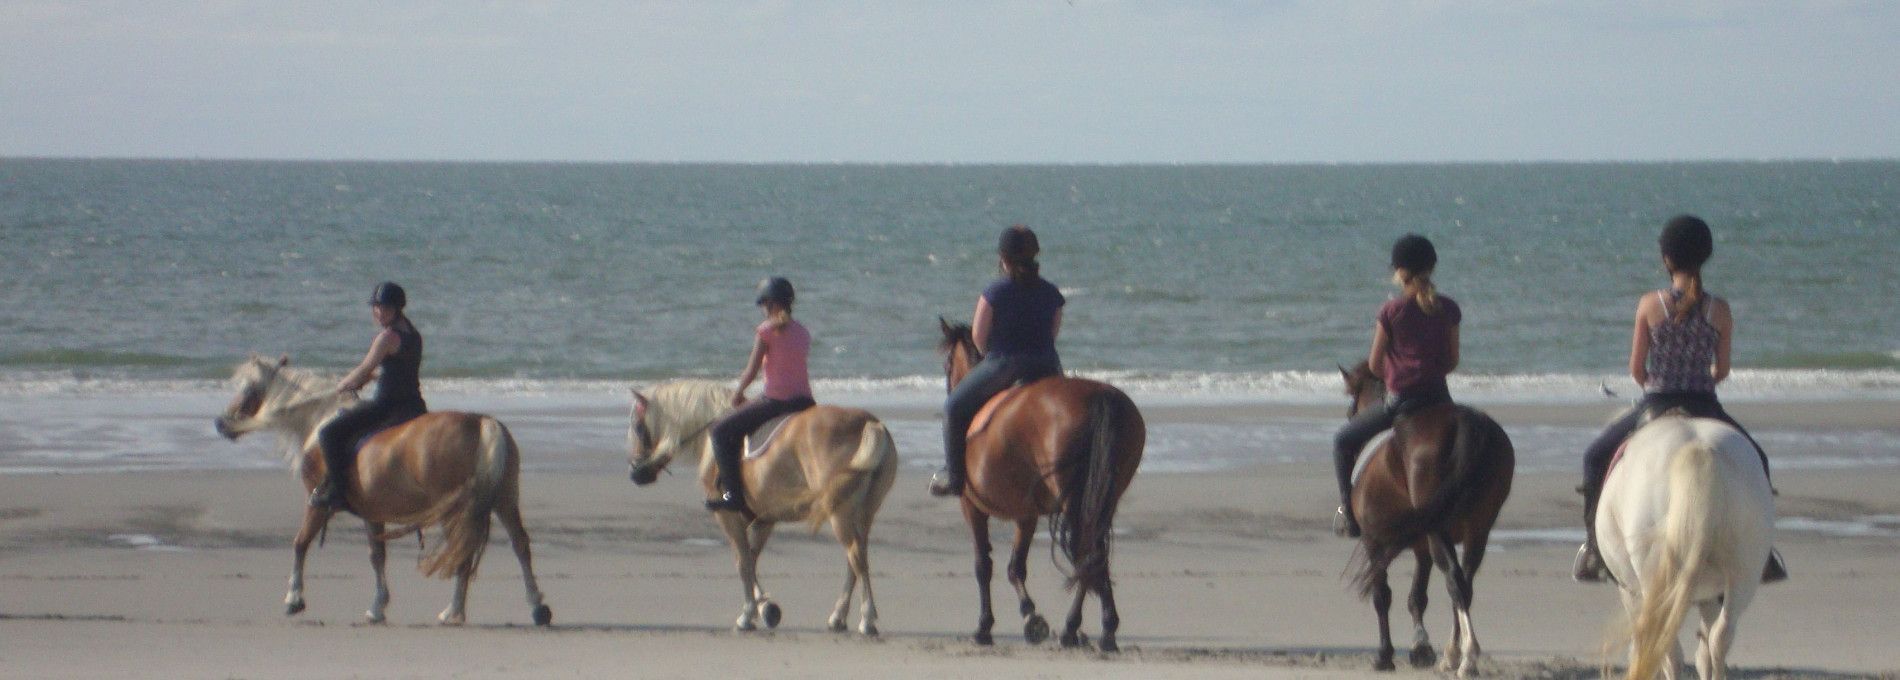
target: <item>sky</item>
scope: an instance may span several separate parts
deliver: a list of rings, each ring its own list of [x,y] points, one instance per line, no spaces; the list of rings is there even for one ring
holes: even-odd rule
[[[0,4],[0,156],[661,162],[1056,163],[1325,163],[1900,158],[1900,2],[1823,0],[1606,2],[1339,0],[956,0],[591,2],[138,0],[129,2],[8,0]]]

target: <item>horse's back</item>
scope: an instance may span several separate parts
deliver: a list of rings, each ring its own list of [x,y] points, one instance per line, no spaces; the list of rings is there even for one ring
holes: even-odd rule
[[[1371,452],[1360,479],[1354,484],[1355,510],[1363,525],[1411,523],[1409,515],[1436,510],[1449,514],[1432,523],[1442,527],[1454,541],[1462,543],[1488,533],[1509,494],[1514,473],[1514,447],[1500,425],[1482,410],[1449,402],[1426,407],[1397,420],[1392,435]]]
[[[1133,401],[1119,389],[1101,381],[1053,375],[1004,391],[987,404],[988,417],[974,423],[968,442],[967,464],[972,484],[977,487],[978,506],[995,517],[1013,518],[1054,512],[1062,492],[1060,472],[1066,455],[1086,449],[1092,434],[1092,406],[1099,399],[1113,411],[1118,454],[1128,466],[1138,465],[1145,443],[1145,423]]]

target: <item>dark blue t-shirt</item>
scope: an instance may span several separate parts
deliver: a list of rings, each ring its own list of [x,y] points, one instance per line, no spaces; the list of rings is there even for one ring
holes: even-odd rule
[[[1065,299],[1056,286],[1041,278],[1020,283],[1006,277],[990,284],[981,294],[992,309],[992,321],[988,339],[989,355],[1020,356],[1055,355],[1053,327],[1056,316],[1065,303]]]

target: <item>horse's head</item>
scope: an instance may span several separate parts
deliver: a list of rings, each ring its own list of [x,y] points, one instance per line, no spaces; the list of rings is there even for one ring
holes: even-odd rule
[[[263,423],[259,415],[283,371],[290,361],[286,355],[275,361],[253,354],[236,368],[232,381],[237,389],[237,393],[221,415],[214,419],[214,428],[217,433],[232,441],[236,441],[241,435],[263,428]]]
[[[971,327],[961,323],[952,324],[943,318],[939,317],[942,334],[938,350],[944,357],[944,371],[946,379],[947,391],[956,387],[976,364],[983,358],[975,343]]]
[[[1352,400],[1348,409],[1347,418],[1351,418],[1367,408],[1383,402],[1386,390],[1383,380],[1372,372],[1367,362],[1361,361],[1349,370],[1343,367],[1339,367],[1345,386],[1345,394]]]
[[[650,399],[635,389],[632,393],[633,403],[631,408],[629,437],[630,453],[630,478],[635,484],[643,486],[652,483],[672,460],[671,450],[663,454],[657,453],[651,420],[652,412]]]

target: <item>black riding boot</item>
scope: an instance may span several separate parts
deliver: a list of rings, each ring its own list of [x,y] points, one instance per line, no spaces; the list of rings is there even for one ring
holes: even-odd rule
[[[718,497],[709,499],[705,502],[706,508],[711,511],[727,511],[738,512],[749,516],[753,514],[745,501],[742,482],[734,475],[721,475],[716,483],[719,493]]]
[[[1358,523],[1349,497],[1343,496],[1335,515],[1334,530],[1336,535],[1349,538],[1357,538],[1361,536],[1361,528]]]
[[[929,488],[929,492],[932,496],[943,497],[960,496],[965,483],[964,476],[964,470],[959,466],[946,462],[946,466],[934,475]]]
[[[346,509],[346,500],[343,488],[342,474],[338,466],[327,467],[325,477],[312,493],[309,501],[310,507],[338,510]]]
[[[1584,496],[1586,541],[1580,548],[1573,564],[1573,579],[1579,582],[1591,583],[1602,582],[1605,578],[1607,572],[1599,552],[1594,523],[1600,489],[1591,485],[1577,487],[1578,492]]]

